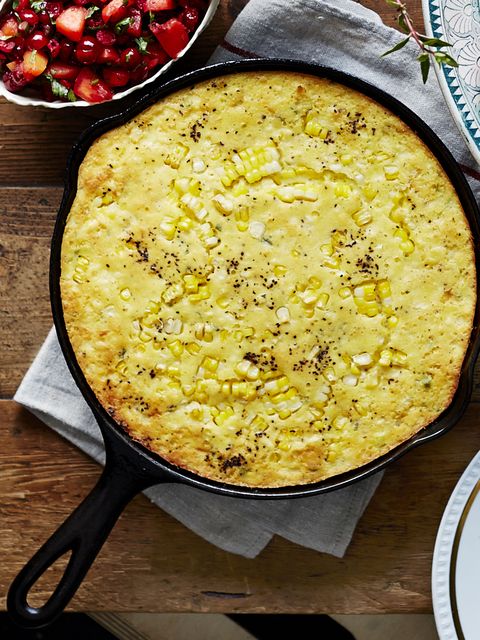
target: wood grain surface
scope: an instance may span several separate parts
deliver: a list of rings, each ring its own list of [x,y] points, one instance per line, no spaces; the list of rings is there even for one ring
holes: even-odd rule
[[[345,558],[340,560],[305,549],[276,538],[256,560],[246,560],[221,551],[202,540],[140,496],[134,500],[120,520],[70,607],[77,610],[247,612],[331,612],[344,613],[423,612],[431,610],[429,576],[435,534],[445,503],[460,474],[480,446],[480,431],[477,427],[478,404],[472,403],[466,416],[452,432],[436,442],[416,450],[390,468],[358,528]],[[93,485],[100,471],[97,465],[9,400],[51,326],[48,287],[48,262],[50,237],[61,194],[65,162],[73,141],[86,126],[109,111],[104,105],[79,111],[20,108],[0,100],[0,327],[0,412],[2,423],[0,434],[0,595],[2,602],[9,583],[27,559],[72,510]],[[193,51],[176,68],[176,72],[203,65],[247,0],[223,0],[214,20]],[[387,24],[395,24],[395,11],[382,0],[363,0],[363,4],[380,12]],[[421,0],[408,0],[412,16],[421,25]],[[44,598],[54,583],[54,573],[40,585],[38,596]],[[474,400],[480,401],[480,375],[477,371]]]
[[[463,420],[447,435],[410,453],[389,469],[359,525],[344,559],[338,559],[302,548],[277,537],[255,560],[247,560],[220,550],[201,539],[140,496],[128,506],[71,605],[76,610],[141,611],[278,612],[329,612],[346,613],[425,612],[430,610],[430,567],[435,534],[446,501],[463,469],[480,447],[477,407],[473,404]],[[63,520],[92,486],[99,472],[97,465],[11,401],[0,401],[3,419],[0,436],[0,595],[4,594],[15,573],[45,539]],[[53,586],[53,580],[47,580],[38,596],[45,596]]]

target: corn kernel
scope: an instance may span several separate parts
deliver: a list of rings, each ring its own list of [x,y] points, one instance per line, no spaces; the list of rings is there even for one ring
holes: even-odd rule
[[[381,351],[380,356],[378,363],[383,366],[388,366],[392,363],[392,359],[393,353],[391,349],[386,349]]]
[[[121,290],[120,294],[120,298],[125,301],[128,301],[131,297],[131,291],[127,288],[125,288]]]
[[[226,309],[229,307],[230,303],[230,299],[226,296],[222,296],[216,299],[216,305],[222,309]]]
[[[334,192],[337,197],[347,198],[351,196],[352,191],[351,187],[347,184],[343,182],[338,182],[335,186]]]
[[[206,165],[202,158],[194,158],[192,161],[192,168],[193,172],[198,173],[203,173],[206,169]]]
[[[77,284],[81,284],[85,282],[85,278],[79,274],[78,273],[74,273],[73,278],[72,276],[73,281],[77,283]]]
[[[290,385],[287,376],[282,376],[277,378],[266,381],[264,385],[265,389],[269,395],[275,395],[284,391],[287,391]]]
[[[372,221],[372,215],[367,211],[360,211],[353,214],[352,217],[354,221],[359,227],[364,226],[368,224]]]
[[[396,366],[403,366],[406,364],[407,360],[407,354],[399,350],[394,350],[392,356],[392,364]]]
[[[173,147],[168,155],[164,160],[165,163],[175,169],[177,169],[183,159],[186,155],[188,151],[187,147],[181,144],[178,144]]]
[[[201,349],[200,345],[196,344],[198,343],[193,342],[186,345],[185,348],[190,355],[195,355],[199,353]]]
[[[398,317],[394,315],[393,315],[389,317],[388,316],[387,322],[388,326],[392,328],[395,328],[398,324]]]
[[[180,367],[176,364],[172,364],[167,367],[167,374],[171,377],[179,377],[181,373]]]
[[[358,354],[352,356],[352,360],[357,366],[362,367],[367,367],[372,364],[373,360],[370,354],[365,352]]]
[[[199,285],[199,279],[193,274],[185,274],[183,277],[184,282],[185,290],[188,294],[193,293],[197,293]]]
[[[400,245],[401,250],[407,255],[411,254],[414,250],[415,247],[413,242],[410,240],[409,240],[402,242]]]
[[[275,265],[273,269],[274,274],[276,277],[280,277],[286,274],[287,272],[287,268],[283,265]]]
[[[290,318],[290,313],[288,308],[286,307],[279,307],[276,311],[276,316],[280,323],[285,323],[289,322]]]
[[[181,216],[176,223],[179,230],[183,231],[187,231],[191,229],[193,226],[193,221],[189,218],[185,216]]]
[[[175,219],[166,217],[159,223],[159,228],[163,236],[168,240],[172,240],[175,236],[176,228]]]
[[[342,154],[340,157],[340,159],[341,163],[345,166],[347,166],[352,163],[353,159],[352,155],[350,154]]]
[[[347,386],[353,387],[357,385],[358,381],[358,379],[355,375],[349,374],[347,374],[343,379],[343,383]]]
[[[334,256],[326,256],[323,261],[324,265],[330,268],[338,268],[339,266],[339,261],[338,257]]]
[[[216,194],[212,199],[215,206],[221,213],[225,215],[229,215],[233,212],[234,206],[233,202],[222,194]]]
[[[183,286],[180,284],[169,285],[162,294],[162,299],[166,304],[171,305],[175,302],[180,299],[184,292]]]
[[[363,187],[363,192],[368,201],[372,201],[376,196],[378,194],[378,190],[373,187],[373,185],[365,185],[364,189]]]
[[[219,363],[220,362],[216,359],[209,356],[206,356],[202,362],[202,366],[209,371],[213,373],[217,371]]]
[[[175,341],[167,345],[169,349],[174,356],[179,357],[183,352],[184,348],[182,344],[179,340],[175,340]]]
[[[390,283],[386,280],[380,280],[377,284],[377,289],[379,297],[383,300],[390,297],[391,295],[391,290]]]
[[[199,284],[198,291],[197,293],[190,294],[190,295],[189,299],[193,302],[195,302],[205,300],[209,298],[211,294],[210,293],[210,289],[208,285],[209,284],[203,283]]]
[[[351,289],[347,287],[342,287],[344,288],[339,289],[338,293],[341,298],[344,299],[345,299],[351,296],[352,294]]]
[[[282,420],[288,419],[291,415],[291,411],[287,409],[286,409],[279,412],[278,415]]]
[[[324,308],[327,304],[330,298],[329,294],[325,293],[321,293],[318,298],[316,305],[317,308]]]
[[[399,173],[399,168],[393,165],[387,165],[389,166],[384,166],[384,172],[385,176],[388,180],[392,180],[398,177]]]
[[[194,333],[196,338],[210,343],[213,339],[213,330],[212,326],[207,323],[197,323],[194,329]]]

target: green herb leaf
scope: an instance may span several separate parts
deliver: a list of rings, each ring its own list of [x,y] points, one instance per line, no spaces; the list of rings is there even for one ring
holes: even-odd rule
[[[405,19],[405,16],[402,14],[400,14],[397,21],[400,28],[404,33],[409,33],[410,31]]]
[[[410,36],[405,39],[396,44],[396,45],[382,54],[381,57],[384,57],[403,48],[409,42],[410,38]]]
[[[43,0],[30,0],[30,5],[31,9],[37,13],[39,13],[45,9],[46,7],[46,2]]]
[[[430,57],[428,53],[423,53],[419,55],[417,59],[420,63],[421,70],[423,83],[425,84],[427,81],[429,73],[430,67]]]
[[[50,76],[51,87],[53,95],[59,98],[64,99],[68,99],[68,94],[69,90],[62,84],[54,78]]]
[[[87,9],[86,19],[90,18],[91,17],[98,11],[100,11],[100,7],[93,5]]]
[[[68,89],[68,93],[67,95],[68,101],[73,102],[74,102],[78,99],[77,98],[75,94],[71,88],[69,91]]]
[[[20,3],[19,0],[14,0],[12,4],[12,8],[15,10],[17,9]]]
[[[450,47],[453,46],[449,43],[440,39],[436,38],[430,38],[426,36],[420,35],[419,34],[419,38],[421,42],[427,46],[444,47]]]
[[[147,52],[147,48],[150,41],[150,38],[146,38],[141,36],[142,37],[135,38],[135,42],[140,52],[141,53],[145,53]]]
[[[398,8],[398,0],[386,0],[386,3],[391,6]]]
[[[123,32],[131,23],[132,21],[132,17],[128,17],[123,19],[115,24],[114,29],[115,33],[119,34]]]

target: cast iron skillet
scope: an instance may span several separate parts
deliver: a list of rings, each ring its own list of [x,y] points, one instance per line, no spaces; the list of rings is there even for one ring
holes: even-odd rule
[[[106,461],[102,475],[92,491],[26,565],[12,583],[7,600],[8,609],[18,624],[29,627],[39,627],[50,623],[66,606],[76,591],[123,509],[135,494],[150,486],[161,483],[180,483],[228,496],[246,498],[288,498],[310,496],[342,487],[373,474],[415,447],[444,433],[456,423],[464,412],[471,394],[473,368],[479,348],[479,304],[477,300],[474,325],[457,389],[448,408],[433,422],[419,433],[387,454],[358,469],[312,484],[269,489],[241,487],[212,481],[171,464],[133,440],[105,411],[88,385],[78,364],[68,338],[63,315],[60,287],[60,260],[62,239],[68,213],[75,197],[79,166],[93,141],[106,131],[123,124],[170,93],[204,80],[241,71],[279,70],[300,72],[328,78],[360,91],[391,110],[413,129],[437,157],[456,189],[471,227],[476,248],[480,237],[478,209],[471,190],[451,154],[426,124],[397,100],[367,83],[335,70],[302,62],[283,60],[248,60],[214,65],[185,75],[153,89],[136,104],[123,112],[100,121],[86,131],[74,148],[68,162],[65,189],[52,239],[50,281],[52,311],[59,341],[70,370],[79,388],[97,419],[105,441]],[[71,550],[71,556],[61,580],[46,603],[37,609],[27,604],[27,597],[30,589],[43,573],[59,558]],[[476,249],[476,264],[479,271],[479,253]]]

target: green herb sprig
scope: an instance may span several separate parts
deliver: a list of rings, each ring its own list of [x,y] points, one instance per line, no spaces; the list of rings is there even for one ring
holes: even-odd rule
[[[438,38],[431,38],[417,31],[409,14],[405,3],[400,0],[385,0],[387,4],[395,8],[398,14],[397,21],[399,27],[404,33],[408,34],[406,38],[384,53],[382,57],[395,52],[401,49],[411,40],[416,43],[421,51],[417,58],[420,65],[423,82],[427,81],[431,65],[431,61],[434,60],[440,65],[445,65],[453,67],[458,67],[456,60],[444,50],[447,47],[451,47],[451,44]]]

